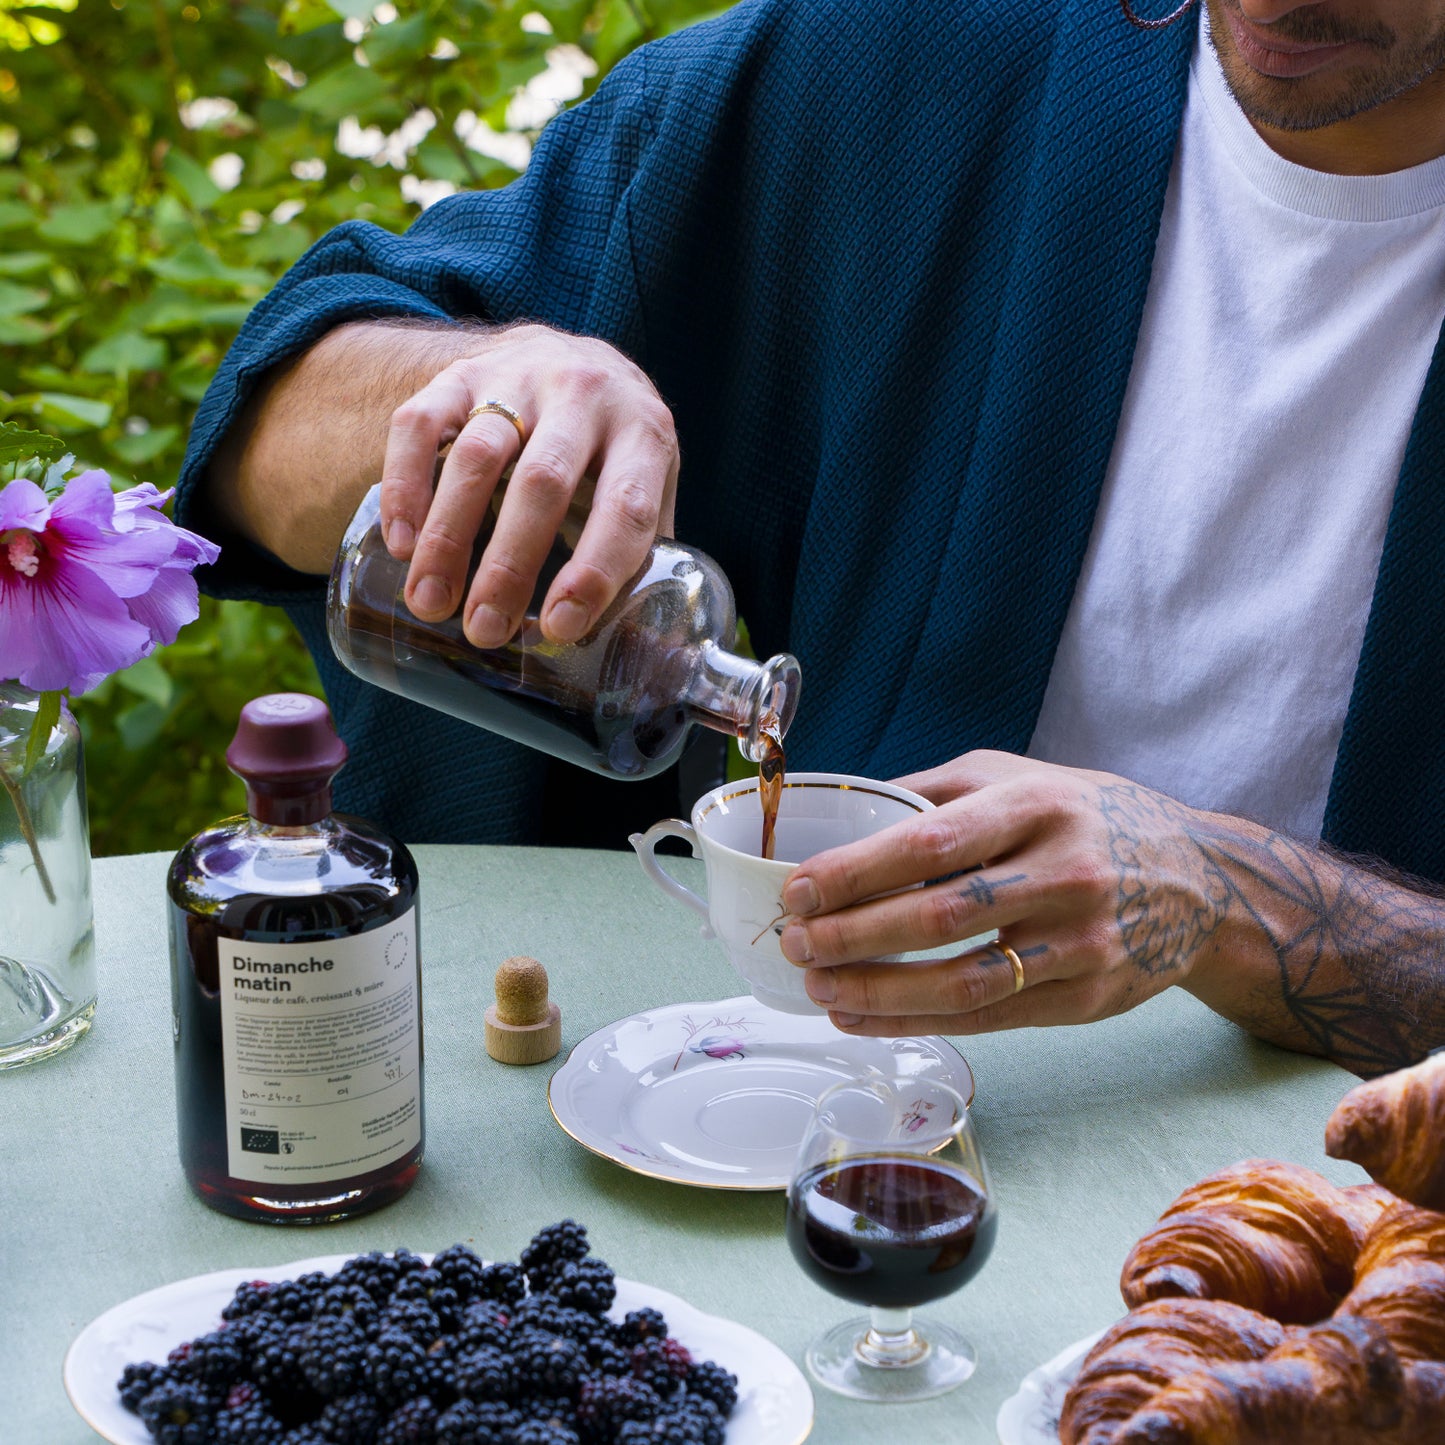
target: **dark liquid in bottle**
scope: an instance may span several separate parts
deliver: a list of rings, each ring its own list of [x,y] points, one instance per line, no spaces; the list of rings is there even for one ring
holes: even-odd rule
[[[678,604],[666,602],[666,593],[686,592],[692,584],[685,559],[659,545],[653,567],[662,574],[648,599],[619,598],[588,638],[570,648],[548,648],[534,619],[524,623],[520,638],[499,649],[477,649],[463,635],[461,611],[443,623],[420,623],[382,583],[395,574],[378,534],[362,543],[345,618],[353,660],[364,677],[412,699],[593,770],[624,778],[650,777],[672,762],[683,746],[690,721],[684,703],[691,637],[670,634],[667,619]],[[543,573],[533,601],[539,605],[559,561]]]
[[[328,893],[284,897],[232,891],[225,886],[228,844],[219,833],[210,847],[204,834],[194,840],[186,868],[171,873],[169,913],[173,947],[172,989],[180,1160],[191,1187],[212,1207],[241,1218],[273,1222],[323,1222],[376,1209],[398,1198],[413,1183],[422,1161],[424,1138],[404,1156],[373,1170],[332,1183],[290,1186],[237,1179],[229,1175],[222,1046],[218,940],[302,943],[348,937],[401,917],[413,906],[417,880],[414,871],[386,877],[389,858],[374,852],[370,839],[353,834],[332,850]]]
[[[774,857],[776,821],[784,782],[786,760],[780,732],[780,723],[775,713],[764,720],[760,730],[762,753],[759,765],[759,795],[762,813],[762,831],[760,856],[766,860]]]
[[[792,1252],[808,1276],[835,1295],[870,1306],[899,1309],[921,1305],[951,1293],[977,1274],[991,1251],[997,1222],[978,1183],[955,1169],[930,1161],[875,1157],[822,1166],[799,1180],[789,1194],[786,1233]]]

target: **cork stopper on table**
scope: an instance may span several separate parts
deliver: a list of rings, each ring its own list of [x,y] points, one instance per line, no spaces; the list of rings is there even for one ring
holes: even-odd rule
[[[561,1047],[560,1009],[548,998],[548,976],[542,964],[530,957],[516,956],[504,961],[497,971],[494,985],[496,1001],[485,1012],[485,1046],[488,1053],[500,1062],[511,1064],[531,1064],[545,1061],[555,1056]]]

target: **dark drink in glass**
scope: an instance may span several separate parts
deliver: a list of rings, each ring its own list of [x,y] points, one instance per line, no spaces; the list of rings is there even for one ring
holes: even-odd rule
[[[871,1307],[906,1308],[930,1303],[958,1289],[979,1271],[992,1249],[997,1222],[978,1183],[956,1169],[935,1162],[881,1156],[822,1166],[799,1178],[789,1198],[786,1235],[795,1258],[810,1278],[833,1294]]]
[[[822,1386],[851,1398],[880,1402],[921,1400],[947,1392],[971,1376],[977,1356],[967,1339],[938,1317],[915,1318],[914,1309],[949,1297],[977,1274],[991,1253],[996,1230],[996,1207],[966,1098],[939,1078],[880,1074],[841,1081],[820,1095],[801,1145],[787,1193],[785,1234],[793,1255],[809,1278],[831,1293],[866,1306],[869,1314],[833,1325],[807,1347],[804,1359],[810,1375]]]

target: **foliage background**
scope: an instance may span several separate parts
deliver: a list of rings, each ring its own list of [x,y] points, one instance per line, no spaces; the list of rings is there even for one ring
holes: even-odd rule
[[[64,437],[82,465],[106,467],[118,486],[149,480],[165,488],[177,474],[194,405],[247,312],[293,259],[335,222],[358,216],[400,231],[430,202],[453,189],[503,186],[519,172],[539,128],[564,105],[589,93],[610,66],[639,43],[726,8],[716,0],[317,0],[0,0],[0,417]],[[202,615],[174,645],[111,679],[74,705],[86,738],[93,848],[97,854],[174,848],[200,826],[241,809],[243,794],[221,759],[242,703],[276,688],[320,689],[313,666],[283,613],[255,605],[202,599]]]

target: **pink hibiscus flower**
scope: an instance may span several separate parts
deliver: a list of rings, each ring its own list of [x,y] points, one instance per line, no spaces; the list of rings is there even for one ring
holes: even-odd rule
[[[113,494],[106,472],[92,469],[72,478],[54,502],[32,480],[16,479],[0,490],[0,679],[13,679],[40,692],[67,689],[75,696],[175,639],[180,628],[198,614],[198,590],[191,572],[198,565],[214,561],[220,550],[201,537],[175,526],[160,510],[170,495],[148,484]]]

